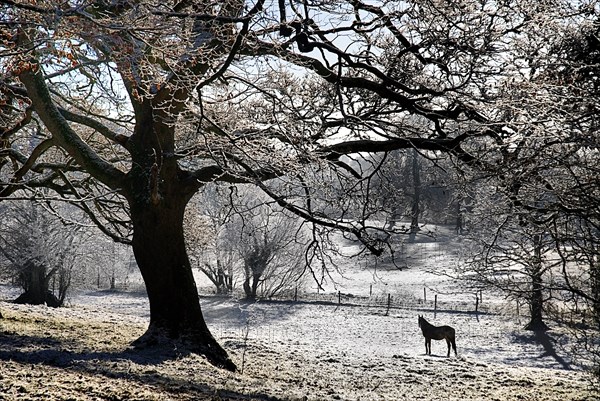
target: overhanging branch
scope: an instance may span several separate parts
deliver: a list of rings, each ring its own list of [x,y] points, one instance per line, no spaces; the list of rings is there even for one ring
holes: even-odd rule
[[[19,77],[26,89],[35,111],[56,140],[58,145],[65,149],[71,156],[93,176],[108,186],[114,189],[119,187],[124,173],[103,159],[88,145],[83,141],[71,127],[54,102],[52,98],[37,60],[32,60],[31,68],[23,70]],[[24,42],[28,41],[25,33],[21,31],[19,41]]]
[[[439,138],[399,138],[382,141],[372,140],[361,140],[342,142],[324,147],[317,152],[324,158],[331,161],[336,160],[341,156],[360,152],[373,153],[387,152],[400,149],[407,149],[414,148],[422,150],[439,151],[452,154],[456,156],[464,162],[468,164],[474,164],[479,160],[474,156],[462,149],[461,144],[464,140],[468,138],[468,135],[461,135],[453,139]]]

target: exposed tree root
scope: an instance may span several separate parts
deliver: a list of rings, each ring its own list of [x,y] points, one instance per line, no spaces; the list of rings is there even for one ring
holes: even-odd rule
[[[237,371],[236,365],[229,357],[227,353],[209,333],[201,331],[196,331],[190,330],[180,335],[176,336],[171,335],[164,329],[151,326],[145,333],[131,344],[134,349],[158,349],[175,353],[179,355],[186,355],[191,353],[201,355],[205,357],[209,363],[219,368],[225,369],[233,372]]]

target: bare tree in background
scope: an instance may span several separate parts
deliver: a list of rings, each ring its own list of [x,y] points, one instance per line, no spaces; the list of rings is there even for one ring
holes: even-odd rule
[[[553,105],[552,111],[559,116],[560,127],[571,134],[563,141],[569,145],[553,157],[562,167],[552,169],[557,178],[543,184],[555,194],[555,203],[545,210],[550,222],[548,230],[555,242],[556,251],[560,255],[562,284],[559,289],[563,293],[564,305],[570,313],[558,315],[562,321],[570,326],[583,341],[582,357],[587,360],[592,354],[596,378],[600,376],[600,295],[599,267],[600,253],[600,183],[598,179],[600,158],[600,58],[600,21],[596,4],[594,19],[577,30],[571,31],[561,39],[553,43],[552,52],[559,61],[560,68],[547,71],[545,88]]]
[[[230,195],[234,187],[214,185],[206,185],[194,198],[187,210],[184,226],[188,253],[198,269],[210,280],[215,287],[217,294],[230,294],[234,288],[234,271],[239,263],[239,256],[231,243],[226,240],[228,223],[231,219],[234,212],[232,208]]]
[[[445,155],[440,153],[435,154],[419,153],[416,149],[407,151],[401,150],[389,153],[377,173],[377,181],[373,188],[374,195],[378,198],[381,204],[382,212],[391,228],[396,224],[408,224],[410,233],[419,232],[423,224],[446,224],[449,217],[455,217],[455,197],[458,193],[456,189],[457,181],[450,171],[454,168]]]
[[[61,221],[39,205],[33,204],[18,205],[12,204],[3,210],[3,224],[0,230],[0,259],[4,261],[0,274],[18,284],[25,291],[14,301],[18,303],[37,304],[46,304],[52,307],[62,306],[72,283],[72,272],[78,262],[78,254],[75,249],[82,239],[84,233],[80,226],[72,222]]]
[[[488,194],[483,196],[481,191],[474,197],[493,201],[480,210],[495,215],[496,222],[488,227],[490,243],[497,244],[507,237],[522,236],[521,245],[530,244],[518,257],[513,251],[518,244],[501,252],[515,256],[511,267],[528,266],[531,285],[529,290],[532,319],[528,327],[542,330],[546,326],[540,323],[540,309],[546,312],[545,316],[572,329],[576,336],[582,338],[586,350],[581,360],[594,359],[596,375],[600,373],[600,351],[597,340],[600,329],[597,316],[599,302],[597,286],[597,262],[600,222],[598,169],[600,153],[599,119],[600,111],[600,39],[599,3],[572,4],[577,10],[580,23],[575,29],[562,17],[570,5],[563,4],[557,9],[536,5],[547,13],[520,32],[522,47],[513,52],[521,67],[520,79],[506,78],[502,84],[502,102],[498,103],[497,112],[507,124],[502,128],[510,134],[512,141],[496,143],[502,157],[497,159],[496,168],[491,164],[476,174],[479,188],[486,188]],[[497,257],[497,248],[490,247],[480,259]],[[547,307],[539,308],[543,300]]]
[[[235,215],[230,224],[229,231],[230,244],[236,248],[243,262],[243,288],[247,299],[255,299],[259,296],[268,298],[276,295],[286,290],[290,290],[297,286],[305,270],[304,258],[306,243],[298,219],[281,212],[271,210],[269,206],[254,206],[247,215]]]
[[[530,320],[524,328],[528,330],[541,331],[549,330],[544,320],[547,304],[551,297],[551,289],[556,286],[556,276],[560,262],[555,252],[552,239],[546,232],[543,226],[531,224],[512,210],[510,201],[496,193],[480,189],[477,206],[472,210],[473,232],[467,237],[471,245],[467,258],[462,265],[456,267],[459,277],[470,282],[474,289],[487,288],[501,291],[509,299],[514,300],[528,307]],[[489,194],[487,198],[481,195],[485,193]]]
[[[199,199],[195,200],[196,204],[202,204],[202,208],[189,208],[186,223],[186,237],[191,257],[197,261],[198,267],[211,281],[219,294],[230,293],[237,281],[241,281],[246,298],[251,299],[272,297],[284,291],[293,289],[297,286],[306,268],[305,261],[306,233],[301,227],[301,220],[296,216],[286,214],[277,207],[272,208],[272,202],[256,189],[240,186],[220,186],[212,185],[204,188]]]

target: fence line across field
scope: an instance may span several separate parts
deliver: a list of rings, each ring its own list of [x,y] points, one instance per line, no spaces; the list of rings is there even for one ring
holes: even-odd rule
[[[256,302],[289,302],[348,306],[371,307],[385,309],[387,314],[392,309],[432,310],[434,312],[440,312],[447,311],[469,313],[498,313],[496,305],[482,303],[482,291],[476,292],[473,297],[473,301],[459,300],[452,300],[450,295],[435,294],[427,300],[427,289],[424,287],[424,298],[420,298],[403,296],[402,294],[395,295],[390,293],[373,294],[368,296],[362,296],[341,292],[304,292],[296,290],[267,298],[257,298]],[[216,296],[211,290],[207,289],[200,292],[207,298]],[[243,299],[243,294],[233,293],[229,297]]]

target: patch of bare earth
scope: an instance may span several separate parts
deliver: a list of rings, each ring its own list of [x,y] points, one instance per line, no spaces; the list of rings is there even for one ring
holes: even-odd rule
[[[593,400],[598,396],[589,389],[589,379],[583,372],[518,367],[481,363],[460,358],[418,357],[397,355],[388,359],[374,358],[361,361],[330,352],[307,354],[290,342],[283,341],[222,336],[221,341],[243,372],[231,373],[214,368],[198,356],[185,354],[177,350],[133,351],[128,349],[128,344],[144,332],[146,326],[138,320],[120,315],[102,314],[91,309],[79,308],[74,312],[67,309],[51,310],[44,307],[26,307],[0,302],[4,319],[0,320],[0,400],[358,400],[542,400],[546,401]]]

